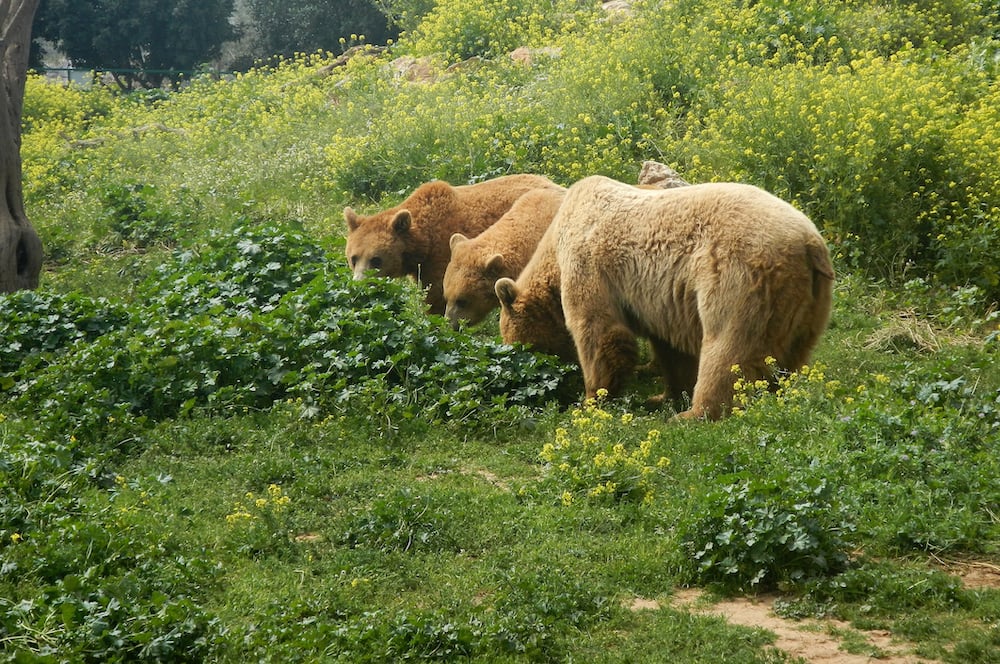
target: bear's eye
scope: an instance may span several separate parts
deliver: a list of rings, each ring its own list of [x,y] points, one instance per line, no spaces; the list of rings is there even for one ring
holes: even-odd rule
[[[455,306],[459,308],[465,308],[468,302],[464,299],[460,298],[455,300]]]
[[[379,257],[373,257],[370,261],[370,267],[373,269],[381,269],[382,265],[382,259]]]
[[[359,258],[357,255],[354,255],[350,257],[350,263],[352,268],[356,266],[358,262]]]

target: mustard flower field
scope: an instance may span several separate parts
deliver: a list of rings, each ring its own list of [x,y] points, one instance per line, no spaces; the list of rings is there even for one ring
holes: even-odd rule
[[[774,632],[730,623],[675,603],[679,591],[698,587],[708,599],[776,597],[773,610],[792,625],[817,620],[845,657],[972,664],[1000,662],[1000,5],[992,1],[636,0],[625,10],[575,0],[397,1],[390,3],[406,32],[389,48],[303,54],[228,77],[200,77],[178,91],[150,90],[121,95],[101,86],[78,87],[30,76],[21,135],[26,208],[47,252],[39,290],[0,296],[0,662],[393,662],[407,660],[499,662],[802,662],[809,658],[777,647]],[[641,370],[622,397],[583,400],[578,367],[501,342],[495,316],[478,328],[457,330],[424,310],[420,286],[403,280],[352,280],[344,255],[344,206],[368,213],[397,203],[422,182],[474,183],[509,173],[540,173],[565,186],[594,173],[632,182],[647,159],[670,165],[688,182],[737,181],[762,186],[808,213],[828,242],[837,273],[831,324],[808,365],[768,386],[732,369],[736,395],[730,415],[719,422],[678,421],[642,406],[660,387]]]

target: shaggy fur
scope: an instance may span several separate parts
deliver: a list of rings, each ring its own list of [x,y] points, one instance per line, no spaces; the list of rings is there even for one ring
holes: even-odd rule
[[[419,280],[427,289],[426,299],[432,313],[444,314],[443,277],[450,256],[449,239],[454,233],[476,236],[500,218],[522,194],[535,188],[556,186],[549,180],[540,175],[521,174],[502,177],[471,185],[455,186],[439,181],[422,184],[400,205],[366,217],[361,216],[349,207],[343,210],[348,229],[346,254],[355,279],[362,279],[368,271],[383,277],[409,277]]]
[[[506,342],[544,340],[546,347],[566,349],[566,337],[571,338],[583,372],[587,397],[604,388],[616,394],[633,369],[637,356],[636,335],[649,338],[666,383],[665,397],[692,388],[691,407],[680,416],[718,418],[732,406],[735,364],[749,380],[771,378],[765,359],[772,356],[781,370],[796,370],[805,363],[826,326],[830,315],[834,274],[826,245],[811,221],[791,205],[753,186],[730,183],[703,184],[657,191],[637,188],[595,175],[573,185],[533,257],[517,281],[499,280],[495,288],[501,303],[501,331]]]
[[[505,215],[478,236],[471,239],[460,233],[453,234],[450,240],[451,258],[443,278],[443,292],[446,303],[445,315],[456,330],[462,321],[475,326],[499,305],[494,289],[495,282],[502,277],[516,278],[531,258],[539,241],[551,222],[565,195],[565,189],[558,187],[533,190],[521,196]]]

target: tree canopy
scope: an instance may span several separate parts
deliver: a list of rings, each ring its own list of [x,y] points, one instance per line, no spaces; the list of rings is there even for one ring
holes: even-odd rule
[[[163,70],[192,70],[218,57],[224,42],[235,35],[229,19],[233,11],[233,0],[53,0],[42,0],[36,21],[36,36],[51,40],[67,57],[73,65],[110,70],[133,70],[129,72],[112,72],[119,84],[129,89],[137,85],[152,87],[160,85],[164,79]]]
[[[387,17],[372,0],[339,0],[335,3],[318,0],[290,0],[280,3],[269,0],[243,0],[237,3],[237,24],[246,37],[234,64],[238,68],[247,68],[254,60],[275,56],[290,57],[296,52],[307,53],[318,51],[338,52],[342,50],[342,40],[349,42],[362,37],[366,43],[381,44],[398,35],[398,31],[391,27]]]

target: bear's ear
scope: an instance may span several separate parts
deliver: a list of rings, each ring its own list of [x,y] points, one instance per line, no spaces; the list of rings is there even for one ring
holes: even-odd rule
[[[343,212],[349,231],[355,231],[360,225],[359,217],[351,207],[345,207]]]
[[[518,291],[516,284],[513,279],[507,278],[501,278],[495,282],[495,292],[503,308],[508,308],[513,304],[517,297]]]
[[[412,220],[410,212],[404,209],[399,211],[393,219],[391,223],[391,227],[396,234],[401,235],[407,233],[410,229]]]
[[[504,258],[502,254],[497,253],[490,256],[485,262],[485,269],[488,273],[497,274],[501,273],[505,267]]]
[[[449,246],[452,251],[454,251],[455,247],[460,244],[464,242],[468,241],[469,238],[460,233],[454,233],[450,238]]]

